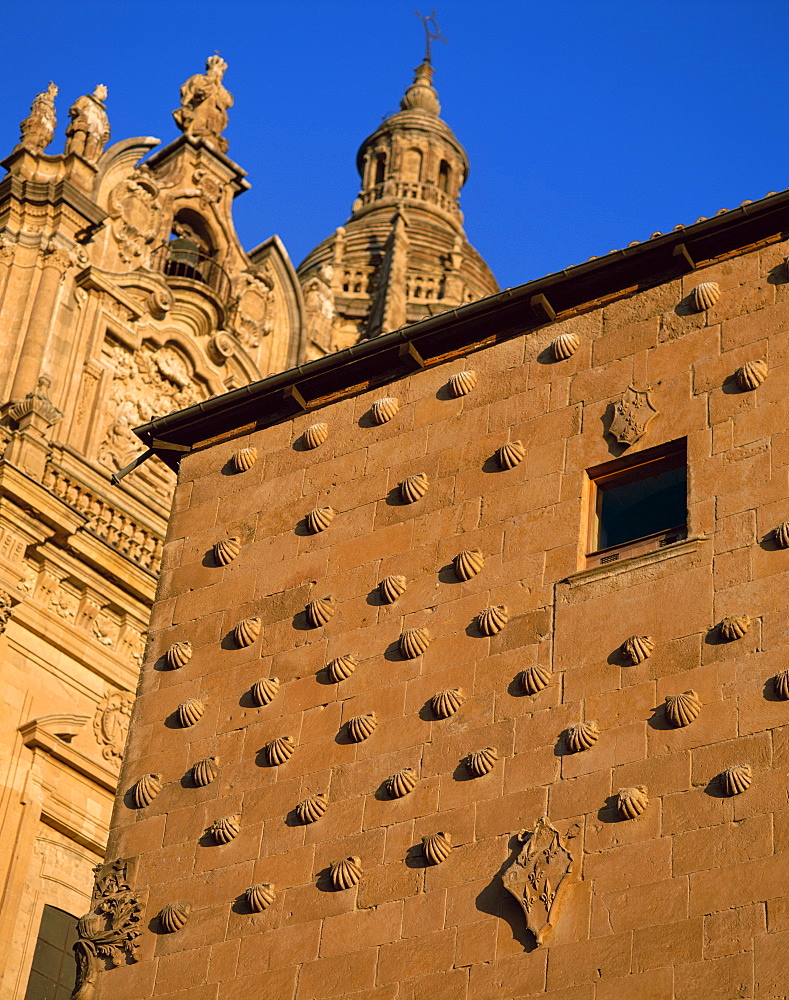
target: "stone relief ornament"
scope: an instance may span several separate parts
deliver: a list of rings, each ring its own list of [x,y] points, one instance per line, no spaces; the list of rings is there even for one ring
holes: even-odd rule
[[[401,798],[413,791],[416,786],[418,778],[416,771],[410,767],[406,767],[396,772],[386,779],[385,785],[387,793],[391,798]]]
[[[481,777],[491,772],[499,759],[499,755],[497,749],[493,747],[487,747],[471,753],[466,757],[466,765],[470,773],[475,777]]]
[[[134,698],[132,692],[120,691],[108,691],[98,704],[93,721],[93,729],[96,740],[102,747],[102,755],[104,759],[119,765],[124,750]]]
[[[307,450],[312,450],[320,446],[327,440],[329,433],[329,427],[327,423],[322,422],[309,426],[304,432],[302,438],[304,446]]]
[[[776,696],[781,700],[789,700],[789,670],[785,669],[776,674],[773,680],[773,685]]]
[[[260,634],[262,627],[262,620],[258,617],[251,617],[241,621],[234,627],[233,632],[234,641],[239,648],[243,648],[252,645],[256,640]]]
[[[651,389],[637,390],[631,385],[623,394],[619,400],[613,404],[613,418],[610,425],[609,432],[620,443],[629,446],[644,437],[650,423],[659,412],[653,405],[650,398]]]
[[[744,364],[735,371],[735,378],[740,389],[744,391],[751,391],[755,389],[764,382],[768,374],[768,366],[766,360],[761,359],[754,361],[749,361]]]
[[[248,471],[256,464],[258,457],[258,450],[254,447],[239,449],[233,453],[232,460],[233,470],[239,473]]]
[[[675,727],[679,728],[687,726],[699,716],[701,709],[701,703],[696,692],[692,690],[688,690],[679,694],[666,696],[665,701],[665,711],[668,721]]]
[[[330,866],[330,879],[334,888],[338,890],[343,890],[351,887],[357,885],[362,875],[361,860],[358,856],[354,856],[334,862]]]
[[[129,881],[132,862],[126,859],[120,859],[94,867],[95,879],[90,911],[77,922],[78,939],[74,946],[77,969],[75,985],[71,1000],[94,1000],[97,994],[97,979],[109,960],[112,967],[119,967],[124,961],[135,962],[142,917],[142,910],[139,899],[132,891]]]
[[[111,228],[116,241],[121,259],[127,263],[142,257],[153,244],[158,232],[159,214],[161,206],[158,200],[160,191],[158,186],[151,177],[136,172],[120,182],[112,189],[108,199],[109,213],[113,221]],[[172,295],[160,303],[154,303],[160,319],[172,306]]]
[[[466,699],[464,691],[460,688],[450,688],[437,693],[431,699],[431,707],[434,714],[437,718],[442,719],[448,718],[455,714],[462,706]]]
[[[233,104],[233,99],[222,83],[227,64],[217,55],[212,55],[207,60],[204,74],[194,74],[182,86],[180,92],[180,107],[173,112],[173,118],[183,133],[193,137],[207,140],[223,153],[227,152],[229,142],[221,135],[228,123],[227,111]]]
[[[399,639],[399,647],[401,655],[406,659],[413,659],[423,654],[426,650],[430,643],[431,639],[430,633],[426,627],[421,627],[404,630]]]
[[[422,837],[422,846],[424,857],[428,864],[433,865],[438,865],[447,859],[451,853],[452,847],[450,835],[442,831]]]
[[[392,397],[385,397],[374,402],[371,408],[371,414],[374,422],[379,425],[389,422],[399,412],[399,399]]]
[[[334,683],[338,683],[350,677],[356,669],[358,662],[352,654],[348,654],[332,659],[327,665],[327,672],[330,678]]]
[[[163,786],[161,780],[163,776],[159,773],[149,773],[142,776],[132,787],[131,792],[133,801],[136,808],[142,808],[150,804],[153,800],[161,791]]]
[[[509,616],[507,607],[503,605],[487,607],[476,617],[476,623],[479,630],[483,635],[490,636],[497,634],[505,627],[509,620]]]
[[[518,678],[521,688],[526,695],[533,695],[544,689],[550,683],[552,676],[551,671],[546,667],[542,665],[533,665],[518,674]]]
[[[230,842],[236,838],[240,831],[240,814],[236,813],[218,819],[213,822],[209,829],[210,834],[216,843],[224,845]]]
[[[413,503],[422,498],[428,490],[429,486],[429,481],[426,474],[421,473],[404,479],[399,485],[399,491],[402,502],[409,504]]]
[[[593,721],[587,721],[569,727],[566,733],[566,741],[569,748],[574,754],[591,748],[597,741],[600,735],[600,731],[597,722]]]
[[[561,334],[551,341],[550,347],[551,353],[555,361],[567,360],[577,351],[580,345],[580,339],[577,334],[570,332],[566,332]]]
[[[238,556],[241,550],[241,542],[239,537],[232,536],[221,540],[214,544],[213,549],[213,553],[214,559],[217,565],[224,566],[228,564]]]
[[[484,556],[480,549],[473,549],[471,550],[464,550],[454,557],[453,562],[454,571],[458,578],[464,582],[469,580],[478,574],[484,566]]]
[[[371,712],[366,714],[353,717],[348,720],[347,727],[348,735],[353,742],[361,742],[367,739],[375,730],[377,726],[377,717],[375,712]]]
[[[244,893],[247,905],[251,912],[262,912],[270,906],[274,901],[276,897],[275,886],[271,883],[259,883],[248,888]]]
[[[739,764],[730,767],[721,772],[720,779],[724,793],[728,796],[740,794],[750,788],[752,781],[752,771],[750,766],[746,764]]]
[[[175,299],[170,289],[165,286],[160,286],[153,289],[146,300],[147,307],[154,319],[160,320],[165,318],[175,303]]]
[[[305,518],[308,531],[312,534],[316,534],[321,532],[327,528],[332,522],[337,512],[330,506],[320,508],[317,508],[310,511]]]
[[[772,530],[772,536],[777,546],[782,549],[789,548],[789,521],[784,521]]]
[[[216,756],[211,756],[198,761],[191,767],[191,774],[193,782],[199,787],[204,787],[213,782],[219,773],[219,758]]]
[[[452,375],[449,379],[447,384],[450,393],[453,397],[458,398],[471,392],[475,387],[477,383],[477,375],[476,371],[462,371]]]
[[[324,815],[328,808],[328,800],[323,793],[318,793],[309,797],[298,803],[295,810],[301,823],[307,825],[315,822]]]
[[[547,816],[543,816],[537,823],[533,832],[523,831],[518,836],[521,845],[512,865],[507,869],[502,878],[504,886],[516,900],[523,910],[528,928],[534,936],[538,946],[543,944],[556,922],[564,893],[573,869],[573,859],[560,834],[550,822]]]
[[[261,678],[253,684],[250,692],[252,699],[256,706],[263,707],[269,704],[276,696],[280,687],[280,680],[274,676],[269,678]]]
[[[205,711],[205,705],[200,699],[192,698],[178,705],[177,712],[180,725],[185,728],[191,727],[201,720]]]
[[[209,339],[206,346],[207,352],[214,363],[218,365],[222,365],[230,358],[236,354],[237,346],[233,336],[228,332],[221,330],[213,333]]]
[[[634,635],[625,640],[621,648],[624,657],[629,660],[632,665],[636,665],[644,661],[651,655],[654,648],[654,642],[650,636],[642,636]]]
[[[278,766],[286,762],[291,758],[296,746],[294,739],[289,736],[284,736],[273,740],[266,744],[264,750],[267,761],[270,766]]]
[[[525,458],[526,450],[521,441],[518,440],[506,443],[499,448],[496,453],[496,460],[501,470],[506,471],[516,467]]]
[[[379,591],[381,599],[385,604],[390,604],[395,602],[405,592],[407,585],[406,577],[402,575],[391,575],[384,578],[379,584]]]
[[[306,613],[309,625],[314,628],[318,628],[327,624],[335,614],[336,610],[336,602],[333,596],[311,600],[306,606]]]
[[[752,624],[752,620],[750,616],[746,615],[724,617],[718,625],[718,629],[722,637],[727,641],[733,641],[742,638],[749,630]]]
[[[703,311],[710,308],[716,304],[720,297],[721,292],[719,283],[710,281],[712,282],[702,282],[693,289],[691,293],[691,299],[693,307],[697,312]]]
[[[183,667],[191,658],[193,654],[192,644],[188,641],[181,641],[173,644],[167,651],[165,655],[165,659],[168,666],[172,669],[177,669]]]
[[[95,88],[92,94],[83,96],[77,99],[69,110],[70,122],[66,129],[66,141],[65,154],[75,153],[95,165],[110,136],[110,126],[104,102],[107,96],[107,87],[100,83]]]
[[[173,933],[182,929],[186,924],[189,918],[191,911],[191,903],[182,901],[166,904],[160,911],[158,915],[161,928],[166,933]]]
[[[649,801],[646,786],[641,785],[620,789],[617,796],[616,808],[621,819],[633,819],[643,814],[649,805]]]
[[[20,141],[18,145],[36,155],[42,153],[53,139],[57,121],[55,107],[55,98],[58,93],[58,87],[51,81],[46,90],[37,94],[31,106],[30,113],[20,124]]]

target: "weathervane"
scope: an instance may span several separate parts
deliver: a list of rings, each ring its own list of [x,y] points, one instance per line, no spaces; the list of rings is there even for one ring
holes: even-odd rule
[[[416,16],[421,20],[425,32],[426,42],[426,48],[425,61],[431,64],[431,42],[436,41],[447,43],[446,38],[442,34],[436,19],[436,11],[432,9],[429,15],[422,15],[419,11],[415,11]]]

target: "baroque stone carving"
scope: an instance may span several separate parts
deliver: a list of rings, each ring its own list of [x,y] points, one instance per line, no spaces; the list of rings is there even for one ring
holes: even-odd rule
[[[752,620],[750,616],[746,615],[724,617],[718,625],[718,629],[722,637],[727,641],[733,641],[742,638],[749,630],[752,624]]]
[[[309,426],[304,432],[302,438],[304,446],[309,450],[313,450],[321,445],[327,440],[329,433],[329,427],[327,423],[322,422]]]
[[[789,521],[784,521],[772,530],[772,536],[777,546],[782,549],[789,548]]]
[[[361,860],[358,856],[354,856],[334,862],[330,866],[330,879],[334,888],[338,890],[343,890],[351,887],[357,885],[362,875]]]
[[[433,865],[438,865],[448,858],[452,849],[451,838],[449,834],[441,831],[434,834],[422,837],[422,845],[424,857],[428,864]]]
[[[405,576],[399,575],[391,575],[384,578],[379,584],[379,591],[381,599],[384,603],[389,604],[393,603],[406,591],[407,583]]]
[[[499,633],[509,621],[509,616],[507,607],[503,605],[489,607],[480,612],[476,619],[478,630],[488,637]]]
[[[262,620],[258,617],[251,617],[241,621],[234,627],[233,632],[234,641],[239,648],[243,648],[253,644],[260,634],[262,627]]]
[[[372,403],[371,412],[373,420],[376,424],[381,425],[391,420],[399,412],[399,400],[394,397],[385,397]]]
[[[400,496],[403,502],[408,504],[413,503],[422,498],[428,490],[429,486],[429,481],[426,474],[422,473],[404,479],[399,485],[399,490]]]
[[[193,650],[190,641],[181,641],[173,644],[167,651],[165,655],[165,659],[168,666],[172,669],[177,669],[183,667],[191,658],[193,654]]]
[[[201,720],[205,711],[205,705],[200,699],[192,698],[180,704],[177,709],[177,713],[180,725],[185,728],[191,727]]]
[[[330,678],[334,683],[338,683],[350,677],[356,669],[358,662],[354,656],[350,654],[345,655],[332,659],[327,665],[327,672]]]
[[[24,399],[14,404],[9,410],[9,415],[13,420],[18,422],[30,413],[35,413],[43,419],[49,427],[61,421],[63,415],[62,411],[54,405],[48,395],[48,391],[51,386],[51,378],[47,375],[43,375],[38,378],[36,389],[32,392],[26,394]]]
[[[752,781],[752,771],[749,765],[745,764],[738,764],[730,767],[721,772],[720,779],[724,793],[728,796],[740,794],[750,788]]]
[[[295,811],[301,823],[307,825],[315,822],[324,815],[328,808],[328,800],[322,792],[310,796],[297,804]]]
[[[613,404],[613,418],[610,425],[609,432],[620,443],[629,446],[644,437],[650,423],[659,412],[650,399],[650,389],[638,390],[631,385],[623,394],[619,400]]]
[[[267,761],[270,766],[278,766],[286,762],[290,759],[295,749],[296,744],[293,738],[289,736],[284,736],[275,739],[266,744],[264,750]]]
[[[118,967],[124,959],[129,962],[136,962],[137,939],[141,933],[139,927],[142,917],[142,909],[138,897],[131,889],[129,882],[131,861],[125,859],[118,859],[94,867],[95,879],[90,911],[79,920],[77,926],[78,939],[74,947],[77,970],[75,987],[71,1000],[93,1000],[97,992],[96,986],[99,974],[105,967],[105,960],[109,959],[113,967]]]
[[[240,831],[240,814],[236,813],[218,819],[214,821],[209,829],[210,834],[217,844],[227,844],[236,838]]]
[[[470,550],[464,550],[454,557],[453,562],[454,570],[459,579],[465,582],[477,575],[481,571],[484,566],[484,556],[480,549],[472,549]]]
[[[617,796],[616,808],[621,819],[633,819],[643,814],[649,804],[646,785],[639,785],[620,789]]]
[[[431,638],[429,631],[426,627],[421,627],[405,630],[401,635],[399,641],[399,647],[401,655],[407,659],[412,659],[422,655],[430,644]]]
[[[471,774],[476,777],[480,777],[492,771],[499,759],[499,755],[497,749],[493,747],[487,747],[471,753],[466,757],[466,765]]]
[[[65,154],[75,153],[95,165],[110,136],[110,126],[104,102],[107,96],[107,87],[100,83],[95,88],[92,94],[79,97],[69,109],[70,122],[66,129],[66,141]]]
[[[455,373],[450,377],[447,384],[451,395],[456,398],[463,396],[471,392],[475,387],[477,383],[477,372],[468,370]]]
[[[276,897],[275,886],[271,883],[259,883],[248,888],[244,893],[247,905],[251,912],[262,912],[270,906],[274,901]]]
[[[561,334],[551,341],[550,348],[554,360],[559,361],[569,359],[578,349],[580,345],[580,339],[578,335],[572,332],[566,332]]]
[[[348,735],[353,742],[361,742],[368,738],[375,730],[377,726],[377,717],[375,712],[371,712],[366,714],[353,717],[348,720],[347,727]]]
[[[308,531],[312,534],[316,534],[321,532],[327,528],[332,522],[335,516],[336,512],[331,506],[321,507],[310,511],[305,518]]]
[[[773,685],[776,696],[782,700],[789,700],[789,669],[785,669],[776,674],[773,680]]]
[[[721,292],[719,283],[710,281],[712,282],[702,282],[693,289],[691,293],[691,300],[695,311],[699,312],[710,308],[716,304],[720,297]]]
[[[191,771],[192,780],[198,787],[202,787],[206,786],[215,780],[219,773],[219,758],[216,756],[211,756],[198,761],[192,766]]]
[[[699,716],[701,709],[701,703],[695,691],[689,690],[679,694],[666,696],[665,701],[665,710],[667,718],[672,725],[678,728],[687,726]]]
[[[274,676],[269,678],[261,678],[253,684],[250,693],[255,704],[259,707],[263,707],[271,702],[276,696],[280,687],[280,680]]]
[[[558,830],[553,827],[547,816],[542,816],[532,832],[522,831],[518,838],[522,845],[510,868],[503,874],[503,884],[522,908],[528,928],[533,934],[538,945],[542,945],[555,925],[564,893],[573,869],[573,858]]]
[[[58,87],[51,81],[46,90],[37,94],[32,103],[29,115],[20,124],[20,140],[19,145],[35,155],[43,152],[53,139],[57,121],[55,107],[55,98],[58,92]]]
[[[597,722],[593,721],[587,721],[572,726],[567,730],[566,737],[567,744],[570,750],[574,753],[589,749],[597,742],[600,732]]]
[[[751,391],[755,389],[764,382],[768,374],[768,366],[766,360],[760,358],[759,360],[747,362],[737,369],[735,373],[735,378],[740,389],[744,391]]]
[[[158,200],[160,190],[151,177],[141,172],[136,172],[120,182],[111,190],[108,200],[109,213],[112,219],[112,229],[121,259],[127,263],[137,258],[141,258],[156,239],[161,206]],[[173,298],[169,290],[161,289],[149,305],[154,316],[160,320],[172,308]]]
[[[186,924],[189,918],[191,911],[191,904],[183,901],[180,901],[167,904],[161,909],[158,915],[161,928],[166,933],[173,933],[182,929]]]
[[[173,112],[173,119],[184,134],[207,140],[224,153],[228,150],[228,141],[221,135],[227,125],[228,119],[227,111],[233,104],[233,99],[222,83],[227,66],[220,56],[214,55],[207,59],[205,73],[192,75],[182,86],[180,92],[181,106]]]
[[[625,640],[621,647],[624,657],[628,659],[632,665],[636,665],[647,659],[651,654],[654,648],[654,642],[650,636],[642,636],[634,635]]]
[[[138,808],[142,808],[150,804],[153,800],[161,791],[163,787],[161,781],[162,775],[159,773],[149,773],[143,775],[132,787],[131,792],[134,805]]]
[[[506,471],[516,467],[525,458],[526,450],[521,441],[518,440],[506,443],[499,448],[496,453],[496,459],[500,469]]]
[[[98,704],[93,721],[93,729],[96,740],[102,747],[102,755],[104,759],[119,764],[124,750],[134,698],[132,692],[120,691],[108,691]]]
[[[249,447],[238,450],[232,454],[232,464],[235,471],[239,473],[248,471],[256,464],[258,457],[258,452],[256,447]]]
[[[416,771],[410,767],[406,767],[396,772],[387,778],[385,784],[387,794],[392,798],[401,798],[413,791],[416,786],[418,778]]]
[[[237,557],[241,550],[241,542],[239,537],[232,536],[221,540],[214,544],[213,549],[213,554],[215,562],[221,566],[227,565]]]
[[[336,612],[336,603],[334,597],[328,596],[329,597],[316,599],[308,603],[305,609],[309,625],[314,628],[322,627],[329,622]]]
[[[462,706],[466,699],[464,691],[460,688],[450,688],[437,693],[431,699],[431,707],[433,712],[437,718],[442,719],[448,718],[455,714]]]

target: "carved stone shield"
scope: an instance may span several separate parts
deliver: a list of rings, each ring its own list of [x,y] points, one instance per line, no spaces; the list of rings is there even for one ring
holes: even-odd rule
[[[649,424],[659,411],[652,404],[650,397],[650,389],[638,390],[631,385],[623,394],[619,400],[613,404],[613,417],[609,430],[618,442],[630,446],[645,435]]]
[[[555,922],[561,895],[567,884],[572,868],[573,859],[563,842],[559,833],[545,816],[540,819],[531,835],[525,830],[520,835],[522,846],[513,864],[503,875],[504,887],[515,897],[525,914],[528,928],[534,935],[538,945],[542,944]]]

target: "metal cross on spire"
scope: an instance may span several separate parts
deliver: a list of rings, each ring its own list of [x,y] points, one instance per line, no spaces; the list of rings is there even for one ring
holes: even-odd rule
[[[442,34],[436,19],[436,13],[434,9],[427,15],[422,15],[419,11],[415,11],[416,16],[421,20],[425,32],[426,44],[425,62],[431,63],[431,42],[436,41],[447,43],[446,38]]]

